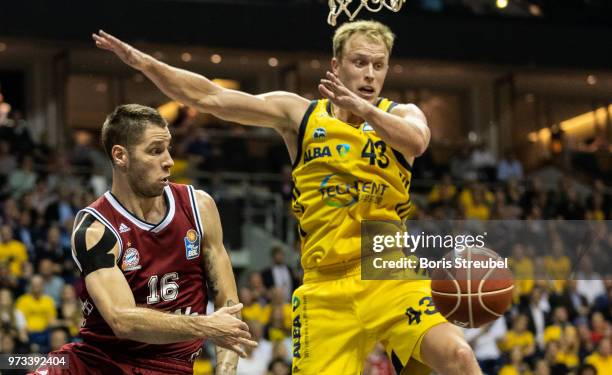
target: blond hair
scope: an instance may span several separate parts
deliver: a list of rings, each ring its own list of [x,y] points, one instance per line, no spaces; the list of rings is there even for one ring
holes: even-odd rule
[[[390,55],[392,49],[395,37],[389,27],[377,21],[359,20],[360,21],[348,22],[343,24],[335,31],[333,39],[333,56],[337,58],[341,58],[344,46],[349,38],[356,33],[360,33],[371,39],[381,42],[385,45]]]

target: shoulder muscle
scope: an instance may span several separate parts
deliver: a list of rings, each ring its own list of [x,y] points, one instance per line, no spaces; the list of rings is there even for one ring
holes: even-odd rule
[[[86,214],[78,225],[73,234],[72,245],[74,249],[75,256],[79,263],[82,271],[85,276],[101,268],[110,268],[114,267],[116,257],[118,253],[118,241],[112,231],[103,224],[97,220],[90,214]]]

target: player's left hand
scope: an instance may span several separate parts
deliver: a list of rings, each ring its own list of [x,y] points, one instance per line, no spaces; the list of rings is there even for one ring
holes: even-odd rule
[[[371,104],[366,100],[349,90],[339,79],[336,75],[328,71],[326,74],[326,78],[321,79],[318,88],[321,95],[328,99],[336,106],[352,113],[355,115],[362,117],[366,110]]]

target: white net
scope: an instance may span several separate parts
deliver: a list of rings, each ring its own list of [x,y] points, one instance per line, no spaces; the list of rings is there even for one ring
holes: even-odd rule
[[[328,0],[330,10],[327,21],[330,25],[335,26],[337,17],[342,13],[345,13],[351,21],[355,18],[361,9],[364,8],[371,12],[378,12],[384,7],[395,12],[399,11],[406,0]],[[358,3],[352,11],[350,6],[353,2]]]

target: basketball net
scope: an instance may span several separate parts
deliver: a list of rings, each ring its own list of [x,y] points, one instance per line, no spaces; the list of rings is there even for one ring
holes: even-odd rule
[[[379,12],[384,7],[392,11],[397,12],[399,11],[406,0],[328,0],[330,10],[327,21],[331,26],[335,26],[337,17],[343,12],[347,15],[350,21],[354,19],[362,8],[366,8],[369,12]],[[349,6],[354,1],[359,2],[359,4],[353,11],[349,10]]]

